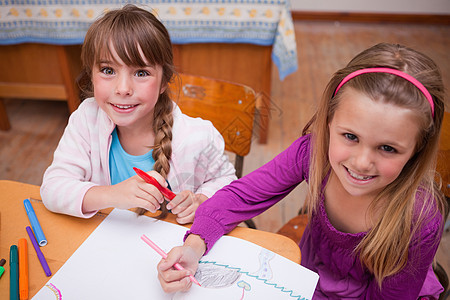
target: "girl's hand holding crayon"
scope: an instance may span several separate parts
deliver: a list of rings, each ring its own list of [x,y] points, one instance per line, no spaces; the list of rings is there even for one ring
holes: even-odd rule
[[[198,262],[206,250],[206,246],[202,238],[198,235],[190,234],[186,240],[184,246],[175,247],[169,252],[166,259],[162,259],[157,266],[158,274],[158,278],[163,289],[166,293],[170,293],[178,291],[188,291],[192,284],[189,275],[194,275],[198,267]],[[177,263],[181,264],[185,270],[176,270],[173,266]]]
[[[183,191],[177,195],[170,190],[165,186],[168,184],[161,185],[157,179],[153,178],[150,174],[143,171],[135,167],[132,169],[134,169],[138,176],[142,178],[145,182],[154,186],[159,190],[167,201],[171,201],[167,205],[167,209],[177,216],[177,222],[181,224],[191,223],[194,219],[195,211],[200,204],[204,202],[208,197],[202,194],[198,194],[194,195],[194,193],[188,190]]]
[[[83,203],[83,212],[88,212],[111,207],[122,209],[138,208],[143,208],[153,213],[159,209],[164,198],[160,191],[155,186],[148,184],[136,175],[115,185],[109,186],[96,186],[89,189],[84,198]],[[162,186],[166,186],[167,184],[160,174],[155,171],[152,171],[148,173],[157,180]]]
[[[122,209],[143,208],[153,213],[160,209],[162,203],[166,200],[157,187],[144,181],[137,175],[111,186],[100,186],[92,187],[86,194],[83,201],[83,212],[88,212],[111,207]],[[177,215],[177,222],[181,224],[193,223],[195,212],[199,205],[207,199],[207,196],[200,194],[195,194],[188,189],[179,193],[167,204],[167,208],[174,214]],[[155,171],[151,171],[147,173],[159,182],[161,186],[166,187],[167,183],[161,175]]]

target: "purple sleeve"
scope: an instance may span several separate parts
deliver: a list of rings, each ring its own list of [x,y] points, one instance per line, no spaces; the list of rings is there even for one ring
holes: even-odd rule
[[[430,267],[435,256],[443,230],[442,224],[442,216],[438,213],[424,226],[416,239],[411,242],[408,254],[408,259],[406,267],[397,274],[387,277],[383,282],[381,292],[375,280],[369,283],[367,291],[366,298],[371,299],[418,299],[419,296],[434,296],[427,293],[423,294],[426,291],[439,291],[441,287],[435,276],[433,271]],[[428,276],[431,271],[434,279],[430,281]]]
[[[306,179],[309,169],[310,145],[310,136],[306,135],[298,139],[289,147],[269,162],[253,172],[236,181],[216,192],[216,194],[206,201],[196,210],[194,223],[191,228],[186,234],[185,238],[191,233],[199,235],[204,239],[207,247],[206,254],[218,239],[223,235],[229,232],[241,222],[260,214],[282,199],[288,194],[301,182]]]

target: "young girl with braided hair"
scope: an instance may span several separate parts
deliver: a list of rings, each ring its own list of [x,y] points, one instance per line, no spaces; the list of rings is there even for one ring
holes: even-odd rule
[[[374,46],[360,53],[344,68],[335,73],[325,90],[317,111],[299,139],[271,161],[255,171],[223,188],[198,208],[193,225],[186,235],[184,245],[172,249],[158,265],[159,278],[164,291],[171,292],[190,288],[191,282],[186,276],[195,272],[200,257],[209,251],[220,236],[229,232],[242,221],[261,213],[282,199],[305,179],[308,183],[309,195],[307,203],[309,223],[304,232],[300,244],[302,265],[318,273],[319,279],[313,299],[437,299],[443,290],[431,267],[443,232],[444,219],[448,211],[443,196],[435,181],[435,168],[439,137],[444,110],[444,88],[441,75],[435,63],[425,55],[404,46],[383,43]],[[171,268],[177,262],[185,267],[184,272]]]
[[[155,213],[160,208],[164,210],[165,199],[155,186],[146,183],[134,173],[133,166],[148,172],[164,186],[168,187],[178,195],[166,206],[175,214],[179,223],[192,222],[196,208],[219,189],[236,178],[234,169],[224,152],[224,142],[222,137],[209,121],[191,118],[183,114],[171,97],[167,84],[176,76],[173,63],[172,46],[168,32],[162,23],[149,11],[131,4],[122,8],[108,12],[92,24],[87,33],[82,48],[83,71],[79,81],[83,92],[91,97],[83,101],[71,117],[54,155],[54,160],[44,175],[41,194],[45,206],[52,211],[87,218],[92,216],[100,209],[111,207],[125,209],[137,208],[139,215],[147,210]]]

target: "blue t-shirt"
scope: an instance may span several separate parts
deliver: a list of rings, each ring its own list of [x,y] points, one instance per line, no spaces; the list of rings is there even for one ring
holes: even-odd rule
[[[152,156],[153,149],[150,149],[146,154],[138,156],[131,155],[126,152],[122,147],[119,140],[116,128],[112,133],[112,141],[109,156],[109,166],[110,170],[111,184],[114,185],[123,181],[137,174],[135,172],[132,167],[136,167],[146,172],[152,170],[155,162]]]

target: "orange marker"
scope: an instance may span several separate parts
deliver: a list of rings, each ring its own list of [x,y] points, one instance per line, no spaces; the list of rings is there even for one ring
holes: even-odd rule
[[[24,300],[28,299],[28,288],[29,290],[28,283],[29,280],[28,275],[28,254],[27,241],[24,237],[19,240],[19,290],[20,300]]]

